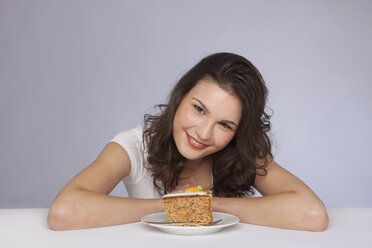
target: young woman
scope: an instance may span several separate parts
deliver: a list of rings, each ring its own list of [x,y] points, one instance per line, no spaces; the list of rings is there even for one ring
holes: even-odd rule
[[[166,105],[160,105],[160,115],[145,115],[144,127],[139,127],[118,134],[103,150],[95,161],[71,180],[60,192],[51,205],[48,220],[50,227],[55,230],[78,229],[137,222],[144,216],[151,213],[164,211],[160,195],[190,186],[199,185],[213,189],[213,211],[226,212],[239,217],[242,222],[275,227],[301,230],[322,231],[328,224],[327,212],[322,202],[303,182],[280,166],[274,161],[271,152],[271,144],[267,134],[270,129],[270,116],[265,113],[267,90],[259,71],[246,59],[238,55],[229,53],[218,53],[206,57],[183,76],[175,86]],[[122,179],[130,197],[117,197],[108,195]],[[261,193],[263,197],[249,197],[254,189]]]

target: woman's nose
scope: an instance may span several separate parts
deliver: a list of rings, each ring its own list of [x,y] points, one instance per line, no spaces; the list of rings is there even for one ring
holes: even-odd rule
[[[204,122],[199,123],[197,130],[197,132],[196,132],[198,137],[195,137],[201,141],[206,141],[210,139],[212,135],[213,127],[213,123],[212,123],[207,120],[202,121]]]

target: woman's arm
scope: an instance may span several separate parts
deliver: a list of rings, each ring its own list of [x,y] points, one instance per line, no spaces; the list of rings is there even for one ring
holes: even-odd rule
[[[115,143],[109,143],[94,162],[76,176],[64,187],[51,204],[48,217],[48,224],[54,230],[65,230],[98,227],[139,221],[143,216],[150,213],[163,211],[163,205],[160,199],[135,199],[120,197],[116,197],[108,195],[119,182],[124,178],[129,175],[130,169],[130,160],[126,151],[119,145]]]
[[[223,212],[230,213],[239,217],[242,222],[253,224],[283,228],[290,229],[316,231],[322,231],[328,226],[328,216],[325,207],[321,201],[310,188],[306,186],[303,182],[280,166],[272,161],[268,167],[266,176],[256,176],[255,183],[255,187],[264,197],[246,198],[227,198],[213,197],[213,210]]]

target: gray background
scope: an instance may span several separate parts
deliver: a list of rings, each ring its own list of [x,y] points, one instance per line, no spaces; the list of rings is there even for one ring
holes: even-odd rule
[[[164,102],[171,88],[184,72],[209,53],[226,51],[238,53],[250,59],[261,71],[270,90],[269,105],[273,110],[272,129],[275,157],[277,162],[298,176],[316,192],[328,207],[372,207],[371,187],[372,169],[370,157],[372,117],[372,61],[372,1],[366,1],[194,1],[43,1],[39,0],[27,1],[0,0],[0,208],[47,207],[63,185],[77,173],[92,162],[110,139],[120,131],[134,127],[142,121],[143,114],[152,111],[152,106]],[[123,185],[119,184],[112,194],[127,195]]]

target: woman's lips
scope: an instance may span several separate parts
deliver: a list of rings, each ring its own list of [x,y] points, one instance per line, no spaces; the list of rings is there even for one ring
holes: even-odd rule
[[[190,145],[195,148],[200,149],[202,149],[208,146],[199,142],[195,139],[186,133],[187,137],[187,139]]]

